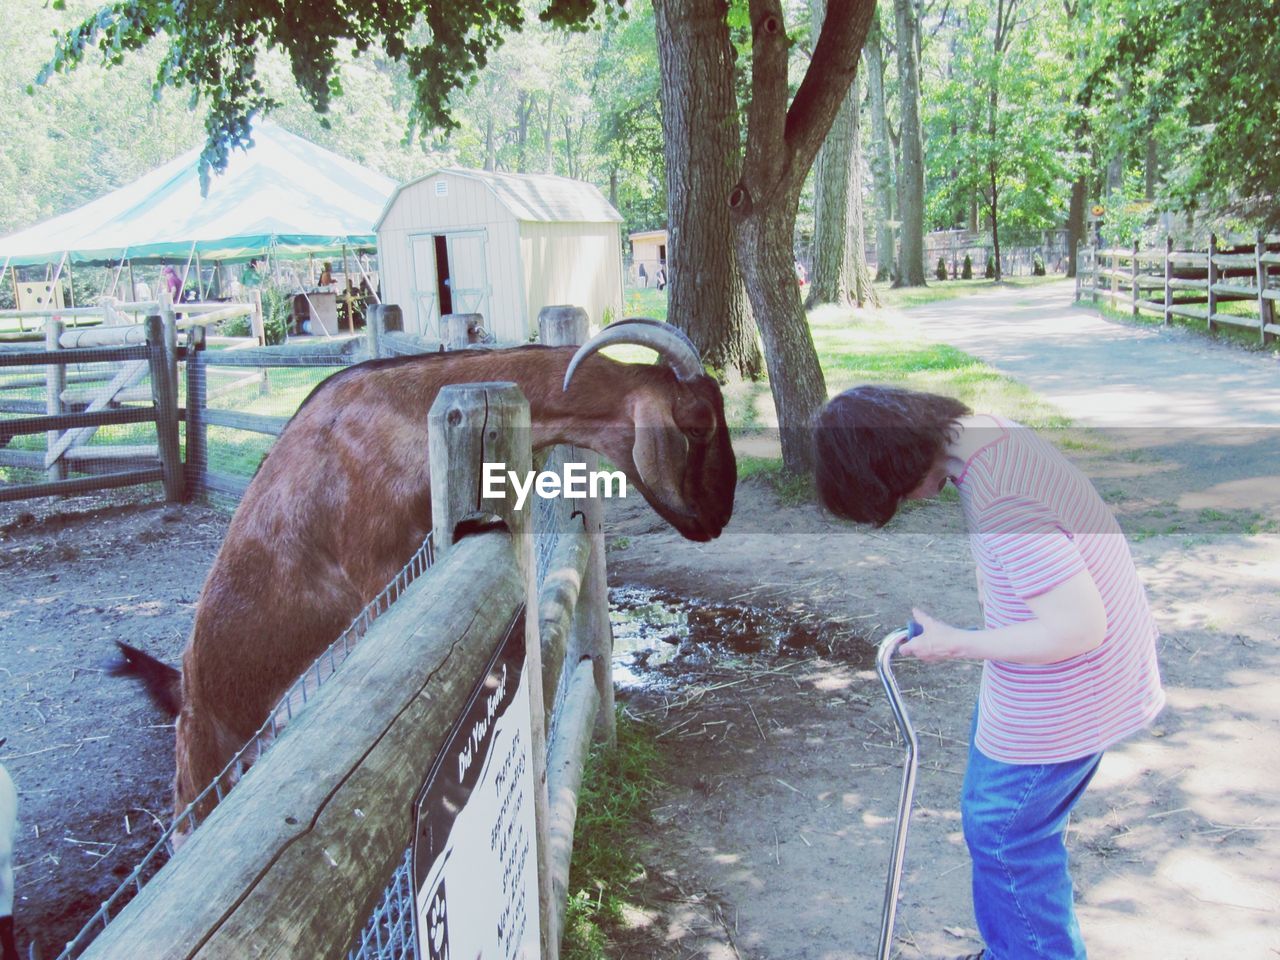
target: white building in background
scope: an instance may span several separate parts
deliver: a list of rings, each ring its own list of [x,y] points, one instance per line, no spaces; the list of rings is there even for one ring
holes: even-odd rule
[[[383,303],[401,305],[406,331],[433,338],[440,336],[440,316],[449,313],[481,313],[485,327],[500,342],[524,342],[537,332],[537,314],[543,306],[564,304],[585,307],[593,327],[622,316],[622,259],[619,215],[594,185],[558,176],[497,173],[445,167],[397,188],[376,224]]]

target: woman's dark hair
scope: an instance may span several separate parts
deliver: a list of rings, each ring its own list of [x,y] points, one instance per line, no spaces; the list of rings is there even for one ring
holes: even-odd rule
[[[921,484],[953,438],[957,420],[972,411],[954,398],[891,387],[864,386],[847,390],[829,401],[816,417],[814,430],[816,487],[822,503],[837,516],[881,527],[893,517],[902,499]]]

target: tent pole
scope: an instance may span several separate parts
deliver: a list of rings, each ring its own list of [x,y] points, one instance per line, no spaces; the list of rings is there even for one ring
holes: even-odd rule
[[[13,305],[22,311],[22,303],[18,303],[18,270],[17,266],[9,266],[9,257],[5,257],[4,262],[5,268],[9,270],[9,282],[13,284]],[[18,333],[27,333],[27,323],[19,315],[18,320]]]
[[[197,296],[200,301],[205,300],[205,293],[203,285],[203,276],[201,260],[197,250],[195,253],[195,261],[197,273],[196,282],[197,280]]]
[[[130,285],[128,300],[132,302],[136,302],[137,296],[137,290],[134,275],[132,260],[128,259],[129,287]]]
[[[370,289],[370,293],[374,302],[380,304],[381,302],[375,283],[366,269],[367,263],[367,254],[364,262],[358,256],[356,259],[357,266],[363,278],[368,284]]]
[[[75,308],[75,303],[74,280],[72,264],[68,261],[67,266],[69,293],[69,308]]]
[[[196,241],[193,241],[182,275],[182,288],[184,291],[187,287],[187,280],[192,262],[193,257],[197,257],[196,248]],[[199,293],[199,283],[197,277],[197,296]]]
[[[344,290],[343,295],[346,312],[348,332],[354,334],[354,324],[351,301],[352,296],[347,246],[344,242],[342,248],[344,285]]]

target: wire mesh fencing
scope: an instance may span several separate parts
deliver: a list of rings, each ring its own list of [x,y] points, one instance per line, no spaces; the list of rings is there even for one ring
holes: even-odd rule
[[[119,887],[60,954],[58,960],[75,960],[110,922],[117,917],[172,854],[174,838],[197,829],[201,818],[197,813],[212,796],[221,801],[232,785],[272,746],[287,725],[310,706],[319,690],[335,675],[355,645],[416,579],[427,573],[434,560],[433,539],[429,536],[391,582],[366,606],[342,635],[321,655],[280,700],[268,719],[215,779],[170,826]],[[416,960],[420,957],[415,929],[416,893],[412,869],[411,848],[407,847],[353,946],[347,952],[348,960]],[[541,499],[536,500],[534,553],[538,585],[543,585],[561,536],[581,529],[581,520],[569,501]]]
[[[57,494],[70,495],[140,483],[152,483],[162,480],[162,447],[155,375],[166,367],[159,345],[138,344],[97,348],[62,349],[54,342],[44,349],[5,348],[0,354],[0,502]],[[177,450],[165,451],[177,459]]]
[[[269,349],[250,351],[192,349],[188,354],[185,382],[187,491],[189,496],[238,499],[289,420],[314,389],[332,374],[359,358],[341,350],[295,354]]]

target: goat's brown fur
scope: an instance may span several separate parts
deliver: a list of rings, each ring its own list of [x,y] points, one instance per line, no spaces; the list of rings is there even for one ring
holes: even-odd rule
[[[560,386],[574,349],[530,346],[501,351],[470,351],[359,364],[328,379],[299,409],[250,484],[202,590],[191,639],[183,655],[181,710],[177,722],[175,801],[179,812],[213,780],[262,723],[289,686],[342,631],[418,548],[431,526],[426,413],[445,384],[500,380],[517,382],[530,404],[533,448],[568,442],[593,449],[610,460],[665,518],[692,540],[716,537],[731,514],[736,475],[719,388],[707,377],[681,383],[664,365],[626,365],[598,355],[585,359],[566,393]]]

